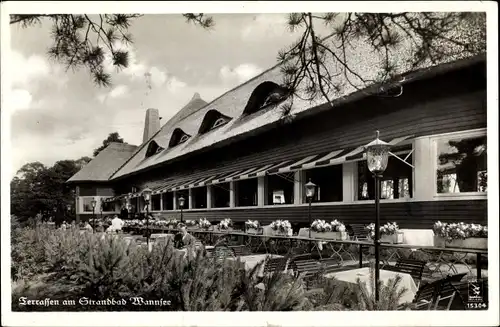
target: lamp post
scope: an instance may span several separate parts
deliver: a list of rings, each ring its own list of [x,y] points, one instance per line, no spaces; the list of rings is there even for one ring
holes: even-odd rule
[[[310,240],[311,236],[311,208],[312,200],[315,194],[315,192],[316,184],[312,183],[310,178],[308,183],[305,184],[306,194],[306,198],[308,199],[309,203],[308,209],[308,213],[309,229],[308,227],[309,233],[309,238]],[[311,241],[309,240],[309,253],[311,252]]]
[[[179,204],[181,211],[181,224],[183,221],[183,209],[185,201],[184,197],[181,194],[181,197],[177,200],[179,200]]]
[[[376,213],[375,228],[374,251],[375,249],[375,297],[376,301],[379,301],[379,288],[380,270],[379,265],[380,257],[379,259],[380,245],[380,183],[382,175],[387,168],[390,146],[391,145],[379,139],[379,131],[376,131],[376,139],[365,146],[366,151],[367,163],[368,168],[374,177],[375,187],[375,209]]]
[[[143,190],[142,194],[145,202],[146,210],[146,236],[148,248],[149,248],[149,236],[150,238],[149,229],[149,209],[150,199],[152,191],[149,187],[147,187]]]
[[[93,215],[92,228],[93,226],[93,233],[95,233],[95,213],[96,201],[94,197],[91,202]]]
[[[127,218],[133,217],[131,212],[132,208],[131,200],[132,198],[132,193],[128,193],[127,202],[128,217]]]
[[[69,204],[66,205],[68,220],[71,218],[71,205]]]

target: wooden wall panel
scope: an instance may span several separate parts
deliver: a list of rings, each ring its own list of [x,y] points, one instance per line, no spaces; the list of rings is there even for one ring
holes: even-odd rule
[[[411,202],[401,203],[381,203],[381,223],[397,222],[401,228],[431,228],[435,221],[450,222],[463,222],[487,224],[487,200],[457,201],[448,201]],[[219,221],[228,217],[236,222],[243,222],[247,220],[258,220],[262,223],[267,224],[277,219],[285,219],[293,223],[308,224],[308,206],[294,207],[281,207],[277,206],[263,208],[226,210],[200,211],[183,211],[183,219],[198,219],[204,217],[212,221]],[[317,206],[311,206],[312,220],[317,219],[331,220],[337,219],[346,223],[358,223],[367,224],[374,222],[375,216],[374,204],[349,204],[351,205]],[[161,216],[166,217],[180,219],[180,213],[162,213]]]
[[[380,130],[382,139],[386,140],[410,134],[420,136],[486,127],[486,94],[483,84],[464,80],[463,75],[452,75],[429,81],[425,81],[405,86],[403,96],[396,98],[368,98],[332,109],[321,114],[289,124],[225,147],[197,155],[182,161],[144,172],[121,181],[126,184],[131,183],[140,187],[156,185],[160,179],[171,178],[181,181],[186,181],[221,171],[235,171],[252,167],[344,148],[362,145],[372,140],[376,129]]]

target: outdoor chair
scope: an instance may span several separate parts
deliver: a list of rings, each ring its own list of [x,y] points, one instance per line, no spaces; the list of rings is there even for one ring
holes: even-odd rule
[[[405,259],[398,259],[395,266],[385,265],[383,269],[386,270],[397,272],[410,274],[413,278],[418,288],[421,282],[423,272],[427,262],[417,260]]]
[[[265,261],[264,270],[264,274],[272,273],[278,271],[280,272],[285,271],[286,267],[287,269],[288,258],[284,257],[279,257],[281,258],[272,258],[268,259]]]
[[[468,274],[466,273],[459,273],[461,274],[456,274],[447,276],[446,279],[451,282],[459,282]]]
[[[434,310],[450,310],[453,302],[458,292],[457,288],[448,280],[445,278],[441,284],[440,288],[435,301]]]
[[[237,257],[240,256],[249,255],[251,254],[251,250],[248,246],[244,245],[236,245],[234,246],[228,246],[234,251],[234,255]]]
[[[301,275],[306,283],[306,288],[309,288],[310,284],[315,280],[318,279],[321,274],[324,270],[324,266],[318,261],[311,258],[310,259],[310,255],[306,255],[302,256],[297,256],[293,258],[291,264],[290,264],[292,269],[296,274]]]
[[[441,292],[444,284],[447,283],[446,277],[429,283],[422,284],[419,288],[412,303],[414,304],[413,310],[437,310],[437,306],[438,302],[442,302],[448,299],[451,294],[445,292]],[[404,308],[404,306],[400,306],[400,309]],[[439,301],[437,300],[439,296]]]
[[[342,270],[343,269],[339,267],[339,260],[335,258],[326,258],[324,259],[320,259],[319,262],[323,267],[323,271],[325,274]]]
[[[350,235],[353,240],[361,241],[365,241],[368,240],[368,232],[364,224],[351,224],[350,227]]]

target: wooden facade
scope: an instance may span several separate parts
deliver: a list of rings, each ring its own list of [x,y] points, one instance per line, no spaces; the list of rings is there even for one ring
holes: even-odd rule
[[[215,145],[211,148],[178,158],[174,161],[140,171],[111,182],[116,194],[129,193],[131,185],[141,190],[147,186],[152,188],[167,180],[187,181],[218,173],[235,171],[335,150],[360,146],[373,140],[375,130],[380,130],[382,140],[386,140],[411,134],[415,137],[486,128],[486,64],[482,62],[472,66],[406,84],[400,97],[369,96],[357,101],[342,104],[308,117],[298,118],[290,123],[279,124],[256,131],[242,139]],[[431,228],[433,223],[438,220],[445,222],[460,221],[487,224],[487,203],[486,196],[478,199],[436,199],[432,200],[410,199],[381,203],[381,222],[395,221],[403,228]],[[277,219],[285,219],[293,223],[306,223],[308,219],[308,206],[304,204],[293,205],[214,209],[195,209],[182,211],[185,219],[196,219],[204,217],[215,222],[227,218],[241,222],[251,219],[265,224]],[[348,202],[329,204],[314,203],[311,209],[313,219],[337,219],[346,223],[369,223],[374,220],[374,203]],[[161,211],[160,216],[179,218],[179,211]]]

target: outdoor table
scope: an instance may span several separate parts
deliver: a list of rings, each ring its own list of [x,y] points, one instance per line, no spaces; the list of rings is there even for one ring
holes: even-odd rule
[[[242,256],[235,258],[225,258],[228,260],[232,260],[236,261],[239,258],[242,263],[244,263],[245,267],[246,270],[250,270],[254,268],[258,263],[263,261],[267,258],[265,257],[276,258],[281,258],[284,256],[272,254],[258,254],[256,255],[252,255]],[[262,266],[259,272],[258,271],[258,276],[263,276],[264,272],[264,265],[262,265]]]
[[[380,280],[386,285],[389,279],[394,279],[398,274],[402,277],[401,281],[398,286],[398,290],[404,288],[406,289],[398,303],[400,304],[412,302],[416,294],[418,289],[411,275],[409,274],[384,270],[380,270]],[[366,282],[367,291],[371,294],[372,290],[370,286],[370,272],[368,267],[357,269],[331,273],[325,274],[325,277],[330,278],[334,277],[338,280],[346,283],[353,284],[357,284],[357,279],[359,278],[361,282]]]

